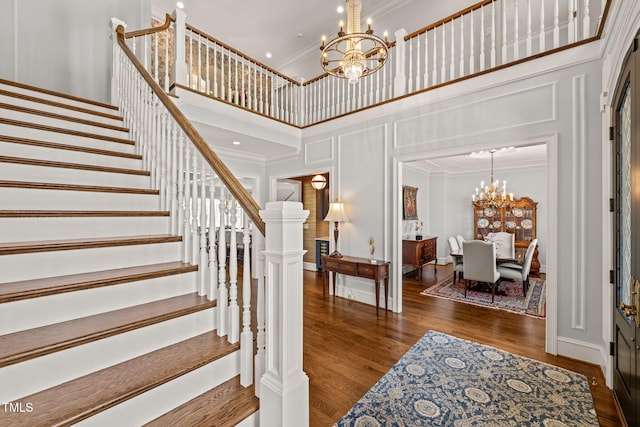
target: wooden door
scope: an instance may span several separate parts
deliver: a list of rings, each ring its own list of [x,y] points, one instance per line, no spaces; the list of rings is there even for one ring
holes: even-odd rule
[[[612,109],[614,129],[613,135],[614,185],[614,230],[615,288],[613,304],[614,390],[628,424],[632,426],[640,425],[640,322],[637,312],[640,289],[640,213],[640,118],[640,91],[638,77],[640,70],[640,53],[636,39],[625,63],[616,91]]]

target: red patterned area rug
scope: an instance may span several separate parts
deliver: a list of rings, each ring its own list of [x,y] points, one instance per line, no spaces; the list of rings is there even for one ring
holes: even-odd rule
[[[432,296],[490,308],[503,310],[539,318],[545,318],[546,312],[546,281],[536,278],[530,278],[530,284],[526,297],[522,294],[522,282],[500,281],[496,289],[495,301],[491,303],[491,293],[470,288],[465,299],[465,293],[466,280],[457,280],[453,287],[453,276],[446,280],[422,291],[420,295]]]

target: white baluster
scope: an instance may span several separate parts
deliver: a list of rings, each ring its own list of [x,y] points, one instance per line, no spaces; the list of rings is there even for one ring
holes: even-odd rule
[[[587,38],[591,37],[590,22],[590,7],[589,0],[584,0],[585,2],[584,6],[583,27],[583,39],[587,39]]]
[[[183,237],[183,262],[192,263],[191,247],[191,230],[190,223],[192,214],[191,209],[191,180],[195,178],[191,176],[190,162],[191,160],[190,149],[190,143],[185,144],[185,164],[184,173],[185,177],[184,182],[184,214]]]
[[[544,52],[546,49],[545,43],[546,45],[545,22],[545,0],[540,0],[540,16],[539,33],[540,31],[539,40],[539,51],[540,53]]]
[[[502,5],[502,51],[501,64],[505,64],[508,62],[507,55],[507,17],[506,0],[503,0]]]
[[[233,101],[236,105],[240,105],[241,101],[240,100],[240,92],[238,82],[238,55],[236,51],[235,53],[234,68],[234,88],[235,96]]]
[[[178,201],[177,210],[177,224],[178,230],[176,234],[182,235],[184,240],[184,230],[183,226],[185,219],[185,206],[186,208],[184,190],[185,173],[184,164],[184,135],[182,131],[178,131],[178,147],[177,170],[177,197]],[[185,253],[185,244],[183,240],[182,247],[182,259],[185,263],[187,259]]]
[[[461,24],[460,25],[460,53],[459,72],[459,76],[462,77],[465,75],[465,70],[464,62],[465,64],[465,59],[464,54],[465,56],[464,34],[464,15],[462,15],[460,19]]]
[[[433,32],[434,32],[434,39],[433,60],[432,82],[432,86],[434,86],[438,84],[437,61],[437,51],[438,43],[437,34],[438,32],[436,27]]]
[[[514,15],[514,60],[518,60],[520,58],[519,55],[519,7],[518,9],[519,4],[518,0],[515,0]]]
[[[256,313],[256,343],[255,370],[255,378],[258,379],[255,383],[255,393],[259,398],[261,389],[261,381],[259,380],[264,374],[266,369],[265,365],[266,351],[265,312],[265,258],[261,250],[257,252],[257,290]],[[253,245],[256,245],[255,240]]]
[[[205,46],[205,92],[208,96],[211,92],[211,84],[209,70],[210,65],[209,52],[210,48],[209,43],[210,45],[210,40],[207,38],[205,38],[206,45]]]
[[[413,64],[414,60],[413,55],[413,44],[414,38],[410,38],[408,42],[409,54],[409,66],[408,77],[409,75],[407,93],[411,93],[414,91],[413,80],[414,82],[413,73]]]
[[[250,265],[251,257],[250,247],[251,241],[249,230],[249,218],[245,211],[244,218],[243,241],[243,266],[242,303],[243,307],[242,318],[242,332],[240,337],[241,345],[240,382],[242,386],[247,387],[253,382],[253,333],[251,329],[251,305],[252,289],[251,282],[252,282]]]
[[[470,30],[469,63],[469,74],[473,74],[475,71],[475,45],[474,22],[474,16],[473,11],[469,14],[470,20]],[[481,41],[484,36],[482,32],[480,35]]]
[[[209,244],[208,257],[209,263],[208,267],[209,277],[208,275],[209,282],[207,294],[209,300],[213,300],[217,299],[218,291],[218,267],[216,245],[216,223],[215,218],[218,213],[215,207],[215,176],[212,176],[210,180],[209,193],[210,210],[209,229]]]
[[[201,70],[202,70],[202,38],[201,34],[198,33],[198,37],[196,41],[197,51],[197,89],[195,89],[199,92],[202,92],[203,90]]]
[[[192,214],[191,229],[192,236],[191,241],[192,247],[191,252],[191,264],[198,264],[199,244],[199,235],[197,218],[198,206],[198,163],[199,159],[197,150],[193,150],[192,165],[192,178],[191,185],[192,183],[191,198],[191,210]]]
[[[429,86],[429,65],[430,67],[429,58],[429,40],[428,31],[425,32],[424,41],[424,54],[425,62],[423,80],[423,87],[421,88],[425,88]]]
[[[219,271],[218,278],[218,302],[217,306],[218,314],[218,336],[226,336],[228,328],[228,290],[226,286],[226,211],[226,189],[222,186],[220,198],[220,224],[218,236],[218,267]]]
[[[415,37],[417,45],[416,46],[416,82],[415,87],[412,91],[416,91],[420,89],[421,85],[421,77],[422,79],[421,70],[421,42],[420,37],[419,35]]]
[[[217,98],[219,97],[218,88],[220,85],[220,83],[218,79],[218,66],[217,64],[218,60],[217,47],[217,43],[214,43],[213,46],[213,95],[216,99]],[[221,68],[225,68],[222,65]]]
[[[451,22],[451,42],[450,40],[451,47],[451,51],[450,56],[451,54],[450,63],[450,80],[454,80],[455,78],[455,26],[455,22],[453,19]]]
[[[480,40],[480,44],[479,67],[479,71],[484,71],[485,67],[485,18],[484,5],[480,9]]]
[[[576,40],[577,29],[576,26],[576,14],[575,9],[576,11],[574,0],[569,0],[568,5],[568,25],[567,29],[568,33],[568,44],[574,43]]]
[[[527,2],[528,7],[527,14],[527,34],[526,51],[527,57],[531,56],[532,54],[532,19],[531,0]]]
[[[230,223],[231,227],[230,231],[229,254],[229,306],[228,317],[229,315],[228,325],[229,329],[228,334],[228,341],[235,344],[239,339],[239,308],[237,298],[238,294],[237,281],[237,275],[238,271],[237,264],[237,236],[236,232],[237,212],[237,202],[232,199],[230,209]]]
[[[445,25],[443,22],[442,29],[442,52],[441,79],[441,83],[445,82],[447,73],[446,72],[446,38]]]
[[[179,232],[178,197],[177,193],[178,181],[177,177],[178,171],[178,162],[177,158],[178,146],[178,126],[175,121],[171,121],[172,124],[171,129],[171,142],[170,147],[171,147],[170,186],[170,198],[171,234],[176,236]]]
[[[496,45],[497,41],[496,36],[496,2],[492,2],[492,11],[491,34],[491,53],[490,51],[491,57],[491,68],[496,67]]]
[[[188,84],[190,88],[194,89],[193,74],[193,33],[190,29],[188,34],[189,36],[188,42],[189,44],[189,50],[188,63],[189,67],[187,75],[188,77]]]
[[[233,102],[232,81],[233,75],[232,77],[231,66],[231,57],[230,52],[226,51],[227,55],[227,95],[225,99],[230,102]]]
[[[208,272],[207,236],[206,205],[206,174],[205,163],[203,160],[200,175],[200,209],[199,222],[200,240],[199,244],[200,254],[199,267],[198,271],[199,277],[199,295],[206,295],[208,282],[207,276]]]
[[[553,48],[558,48],[560,43],[559,38],[560,31],[559,22],[559,1],[555,0],[554,15],[554,19],[553,40]]]

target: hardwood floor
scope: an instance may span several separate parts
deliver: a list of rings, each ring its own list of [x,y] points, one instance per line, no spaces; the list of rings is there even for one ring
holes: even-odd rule
[[[545,353],[545,324],[543,320],[422,295],[419,292],[452,273],[451,266],[438,266],[437,277],[431,265],[424,268],[422,282],[416,281],[412,272],[403,279],[403,312],[399,314],[382,310],[376,319],[375,307],[338,297],[322,298],[322,276],[313,272],[304,271],[304,369],[310,380],[310,426],[331,426],[347,412],[403,355],[421,337],[430,329],[499,348],[509,352],[545,362],[584,374],[588,378],[601,426],[621,426],[616,408],[600,367],[574,360]]]

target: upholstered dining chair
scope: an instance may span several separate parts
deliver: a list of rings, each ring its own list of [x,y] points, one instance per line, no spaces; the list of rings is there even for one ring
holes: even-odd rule
[[[462,249],[462,244],[464,241],[465,240],[462,235],[458,234],[457,233],[456,237],[455,237],[459,247]]]
[[[510,263],[504,264],[500,264],[497,268],[502,278],[523,282],[523,293],[526,297],[529,285],[529,275],[534,252],[538,239],[533,239],[530,243],[525,253],[524,261],[522,265]]]
[[[456,279],[460,279],[460,275],[463,274],[463,262],[462,257],[453,257],[453,268],[454,272],[453,277],[453,284],[455,287]],[[461,249],[458,245],[456,238],[452,237],[448,237],[448,244],[451,252],[457,252]]]
[[[494,242],[485,242],[480,240],[464,241],[463,246],[464,261],[463,264],[463,272],[465,280],[467,281],[465,289],[465,298],[471,281],[475,281],[483,283],[487,283],[491,285],[492,302],[494,302],[496,283],[501,276],[496,267],[496,250]]]
[[[496,248],[496,257],[506,259],[515,259],[515,236],[513,233],[503,232],[498,232],[494,234],[493,238]]]

